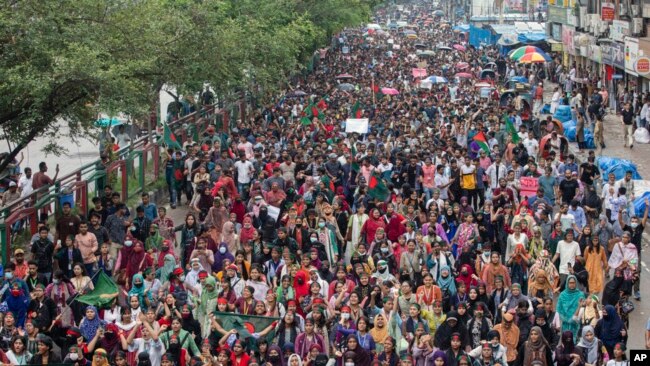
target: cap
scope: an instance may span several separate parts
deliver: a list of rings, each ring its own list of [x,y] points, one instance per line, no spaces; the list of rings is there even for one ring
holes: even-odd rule
[[[24,254],[24,250],[20,248],[18,248],[14,251],[14,255],[23,254]]]
[[[14,182],[12,180],[9,184],[9,187],[14,187],[18,185]]]
[[[179,267],[179,268],[174,269],[172,273],[175,275],[179,276],[183,274],[184,274],[184,270],[183,269]]]
[[[238,271],[238,269],[237,265],[233,264],[231,264],[225,269],[230,270]]]

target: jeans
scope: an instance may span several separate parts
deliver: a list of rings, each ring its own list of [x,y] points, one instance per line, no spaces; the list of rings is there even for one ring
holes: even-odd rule
[[[244,202],[246,202],[249,198],[248,196],[250,184],[245,184],[237,182],[237,189],[239,194]]]
[[[426,196],[426,201],[428,202],[430,200],[435,189],[434,187],[429,188],[425,187],[423,187],[423,190]]]
[[[95,263],[87,263],[89,264],[84,264],[85,269],[87,274],[90,278],[93,278],[95,271],[94,272]]]

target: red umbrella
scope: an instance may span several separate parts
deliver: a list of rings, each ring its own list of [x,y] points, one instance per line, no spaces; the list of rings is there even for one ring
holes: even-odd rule
[[[460,70],[461,70],[465,69],[469,67],[469,64],[466,62],[459,62],[456,64],[456,68]]]
[[[467,49],[462,45],[458,44],[454,44],[452,47],[457,50],[463,52]]]
[[[461,72],[456,74],[455,73],[455,77],[462,78],[466,78],[470,79],[475,77],[470,73],[465,72]]]

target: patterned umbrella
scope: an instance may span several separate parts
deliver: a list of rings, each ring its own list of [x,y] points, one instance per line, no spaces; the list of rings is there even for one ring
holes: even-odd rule
[[[535,52],[536,53],[529,53],[522,56],[518,59],[519,64],[520,63],[540,63],[549,62],[553,60],[547,55],[543,53],[539,53]]]
[[[439,76],[438,76],[433,75],[428,77],[424,80],[430,81],[430,82],[435,84],[444,83],[448,83],[448,81],[446,78]]]
[[[458,51],[464,52],[466,50],[464,46],[459,44],[454,44],[452,47]]]
[[[543,52],[540,48],[533,46],[524,46],[513,50],[509,55],[510,58],[515,60],[519,60],[523,55],[530,53],[540,53],[544,54],[544,50]]]

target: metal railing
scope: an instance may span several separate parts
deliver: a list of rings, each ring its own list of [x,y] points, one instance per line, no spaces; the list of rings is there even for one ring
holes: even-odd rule
[[[2,254],[2,263],[6,264],[10,260],[12,249],[13,230],[22,223],[32,235],[37,231],[39,212],[46,210],[57,215],[61,208],[61,199],[64,186],[69,194],[73,194],[76,211],[80,215],[86,216],[89,209],[90,195],[100,195],[114,172],[117,182],[113,188],[120,193],[123,202],[143,192],[149,184],[157,181],[164,173],[164,166],[161,170],[161,148],[159,141],[163,135],[151,133],[136,140],[130,145],[118,151],[116,160],[106,167],[99,159],[61,177],[52,185],[48,185],[35,190],[28,196],[9,203],[0,209],[0,250]],[[175,134],[181,145],[192,137],[183,126],[199,129],[199,135],[211,123],[218,119],[221,123],[223,131],[227,131],[230,125],[228,109],[218,109],[214,104],[168,123],[171,130],[181,132]],[[154,166],[150,171],[150,164]]]

